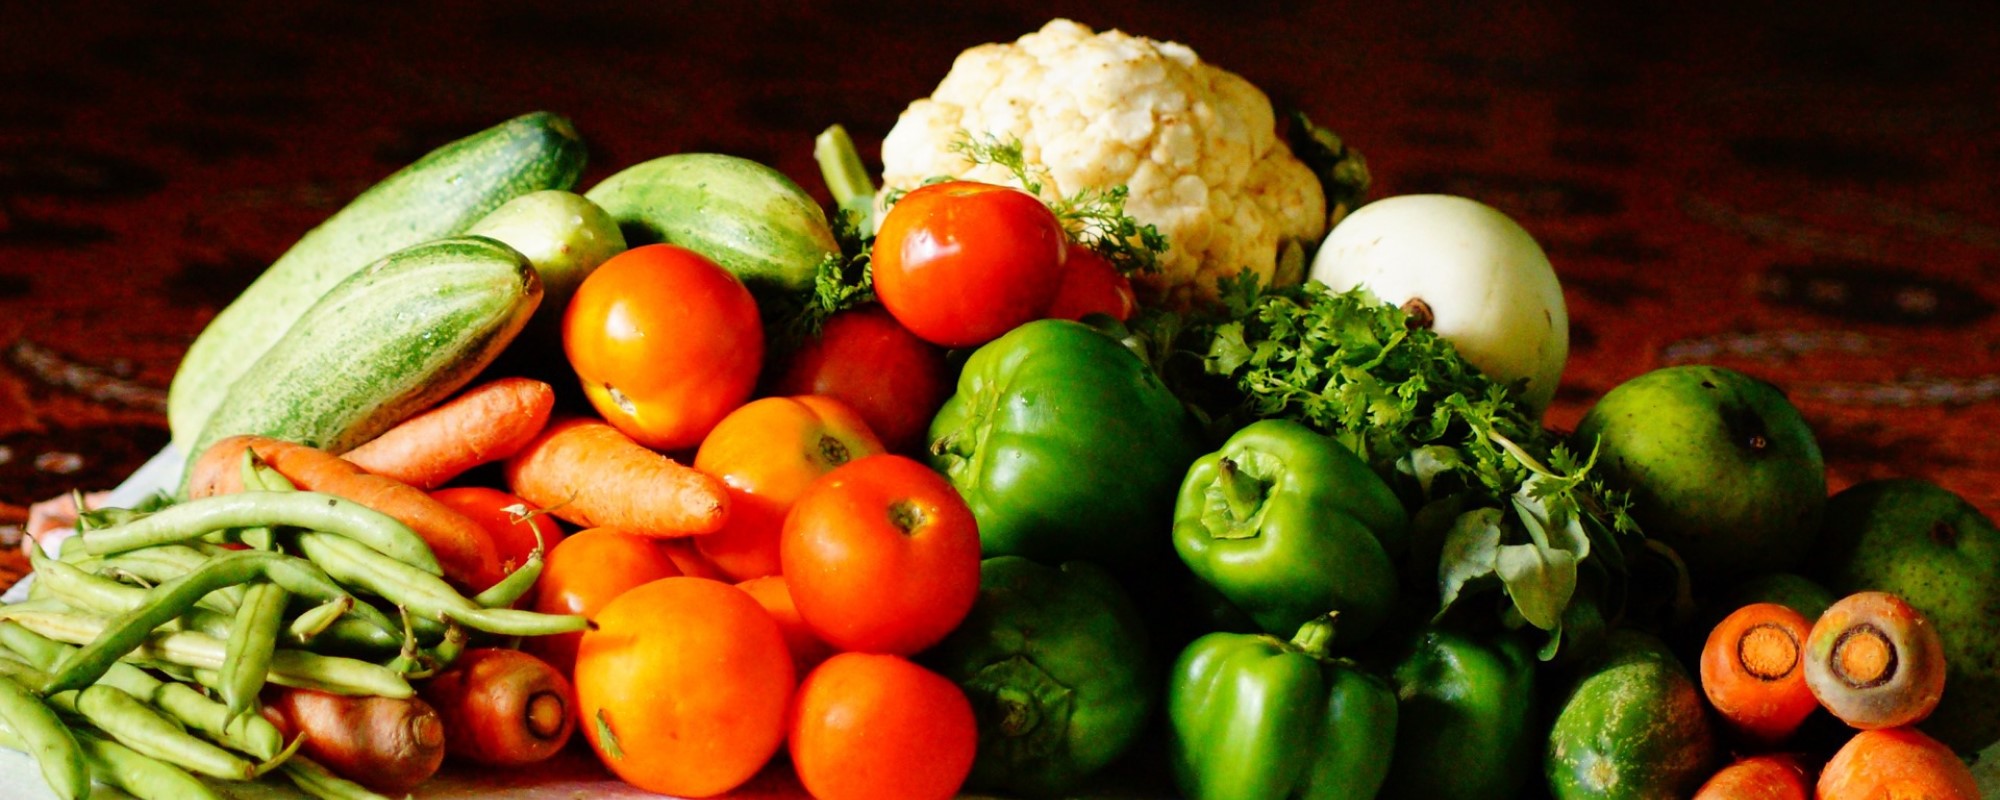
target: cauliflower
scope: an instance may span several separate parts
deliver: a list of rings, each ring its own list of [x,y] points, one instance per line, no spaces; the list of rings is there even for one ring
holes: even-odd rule
[[[1155,301],[1179,308],[1215,300],[1217,280],[1249,269],[1264,283],[1301,281],[1304,249],[1280,259],[1289,244],[1310,248],[1327,232],[1327,199],[1316,174],[1278,138],[1273,108],[1267,96],[1244,78],[1204,62],[1187,46],[1110,31],[1099,33],[1071,20],[1057,19],[1012,43],[985,44],[963,51],[931,97],[914,101],[902,114],[882,144],[885,191],[907,190],[939,175],[1021,186],[1008,170],[996,164],[973,164],[952,147],[966,136],[1018,141],[1029,168],[1042,174],[1044,201],[1124,185],[1130,192],[1124,209],[1141,224],[1154,224],[1170,243],[1157,272],[1135,275],[1135,283]]]

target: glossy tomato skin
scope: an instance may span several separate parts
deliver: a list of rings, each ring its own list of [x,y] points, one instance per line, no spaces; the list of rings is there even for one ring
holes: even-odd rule
[[[814,669],[799,686],[789,725],[788,750],[802,786],[817,800],[871,800],[882,797],[903,800],[947,800],[955,795],[970,772],[977,750],[977,725],[971,705],[958,685],[900,656],[848,652],[834,655]]]
[[[1119,273],[1113,264],[1086,245],[1072,242],[1069,246],[1062,280],[1055,298],[1044,317],[1077,320],[1093,313],[1107,314],[1121,322],[1128,321],[1138,308],[1136,293],[1127,277]]]
[[[564,533],[555,518],[515,495],[485,486],[466,486],[437,489],[430,493],[433,498],[480,524],[494,541],[505,572],[510,574],[528,561],[530,554],[539,546],[545,555],[564,539]]]
[[[838,312],[825,322],[818,337],[809,341],[793,356],[777,384],[777,393],[791,395],[817,394],[838,398],[859,413],[890,451],[912,455],[925,446],[929,423],[953,389],[944,351],[912,333],[878,304]]]
[[[600,611],[579,647],[574,680],[582,729],[602,762],[623,781],[648,791],[683,797],[710,797],[730,791],[761,770],[784,743],[790,701],[797,681],[795,669],[777,622],[748,594],[727,583],[692,577],[668,577],[629,590]]]
[[[918,337],[946,347],[970,347],[989,341],[1018,325],[1040,317],[1054,299],[1062,279],[1067,237],[1058,219],[1039,199],[1018,189],[969,181],[949,181],[922,186],[902,196],[883,216],[871,252],[874,288],[883,306]]]
[[[748,289],[734,275],[699,253],[670,244],[656,244],[630,249],[603,263],[585,279],[570,302],[564,320],[564,350],[591,404],[604,419],[647,447],[669,452],[695,446],[715,423],[751,396],[763,362],[763,335],[758,309]]]
[[[812,395],[791,397],[767,397],[754,400],[729,413],[704,439],[694,458],[693,467],[723,480],[730,494],[730,512],[721,530],[694,538],[697,549],[733,582],[779,573],[779,537],[787,510],[815,479],[850,461],[885,451],[883,445],[857,413],[836,398]]]
[[[841,650],[909,655],[935,644],[963,620],[978,595],[980,542],[972,511],[944,477],[919,461],[888,453],[852,461],[816,480],[797,501],[786,519],[780,545],[781,565],[800,615],[821,639]]]
[[[659,579],[684,574],[654,538],[610,528],[590,528],[571,535],[547,553],[532,609],[543,613],[593,616],[624,592]],[[545,660],[565,675],[573,674],[581,632],[524,638],[523,649]]]

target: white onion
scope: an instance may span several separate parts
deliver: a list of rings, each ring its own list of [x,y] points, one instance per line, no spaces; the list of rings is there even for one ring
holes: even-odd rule
[[[1309,276],[1338,292],[1363,286],[1377,297],[1422,315],[1426,307],[1432,329],[1448,340],[1477,368],[1502,382],[1526,381],[1522,399],[1539,415],[1551,402],[1568,356],[1568,324],[1564,296],[1551,264],[1532,236],[1504,213],[1476,201],[1451,195],[1402,195],[1371,202],[1346,217],[1330,232],[1316,254]]]

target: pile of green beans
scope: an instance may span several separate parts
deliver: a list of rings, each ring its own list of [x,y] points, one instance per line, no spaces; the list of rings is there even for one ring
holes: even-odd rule
[[[0,745],[28,752],[58,798],[87,798],[94,780],[141,798],[211,798],[219,795],[195,776],[250,782],[274,771],[311,796],[340,800],[378,797],[297,754],[259,710],[258,696],[267,683],[350,695],[413,696],[412,683],[444,668],[468,645],[583,630],[584,617],[519,611],[510,607],[540,576],[539,554],[501,583],[475,597],[465,597],[440,578],[436,559],[418,535],[391,517],[347,500],[297,490],[268,468],[245,462],[245,492],[182,502],[151,513],[94,514],[114,522],[78,533],[55,558],[30,547],[34,581],[26,601],[0,606]]]

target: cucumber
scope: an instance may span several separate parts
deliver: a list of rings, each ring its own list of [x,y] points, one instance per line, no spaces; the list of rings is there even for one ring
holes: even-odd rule
[[[589,189],[584,196],[605,209],[618,223],[630,247],[665,242],[691,249],[713,260],[743,281],[760,300],[797,295],[811,290],[818,263],[840,250],[823,209],[798,185],[779,171],[749,159],[713,153],[684,153],[661,157],[623,169]]]
[[[231,387],[187,453],[190,466],[210,444],[231,435],[254,434],[297,442],[337,453],[344,452],[457,391],[488,365],[525,325],[542,297],[540,280],[526,257],[502,243],[482,236],[439,239],[398,251],[342,281],[311,306]]]
[[[621,230],[604,210],[582,196],[565,190],[543,190],[514,198],[473,224],[465,233],[492,238],[506,244],[526,256],[540,276],[545,294],[526,335],[552,337],[560,350],[560,322],[571,296],[587,275],[607,259],[627,249]]]
[[[1718,750],[1701,691],[1664,642],[1649,634],[1625,629],[1612,632],[1600,654],[1587,663],[1563,704],[1551,730],[1545,757],[1545,773],[1556,800],[1591,798],[1676,800],[1689,797],[1714,770]]]
[[[184,452],[194,450],[194,440],[232,385],[316,301],[338,282],[393,252],[427,241],[458,234],[509,199],[538,190],[573,188],[585,164],[585,147],[568,119],[548,112],[533,112],[445,145],[376,184],[305,235],[207,325],[187,350],[169,388],[168,415],[173,442]]]

